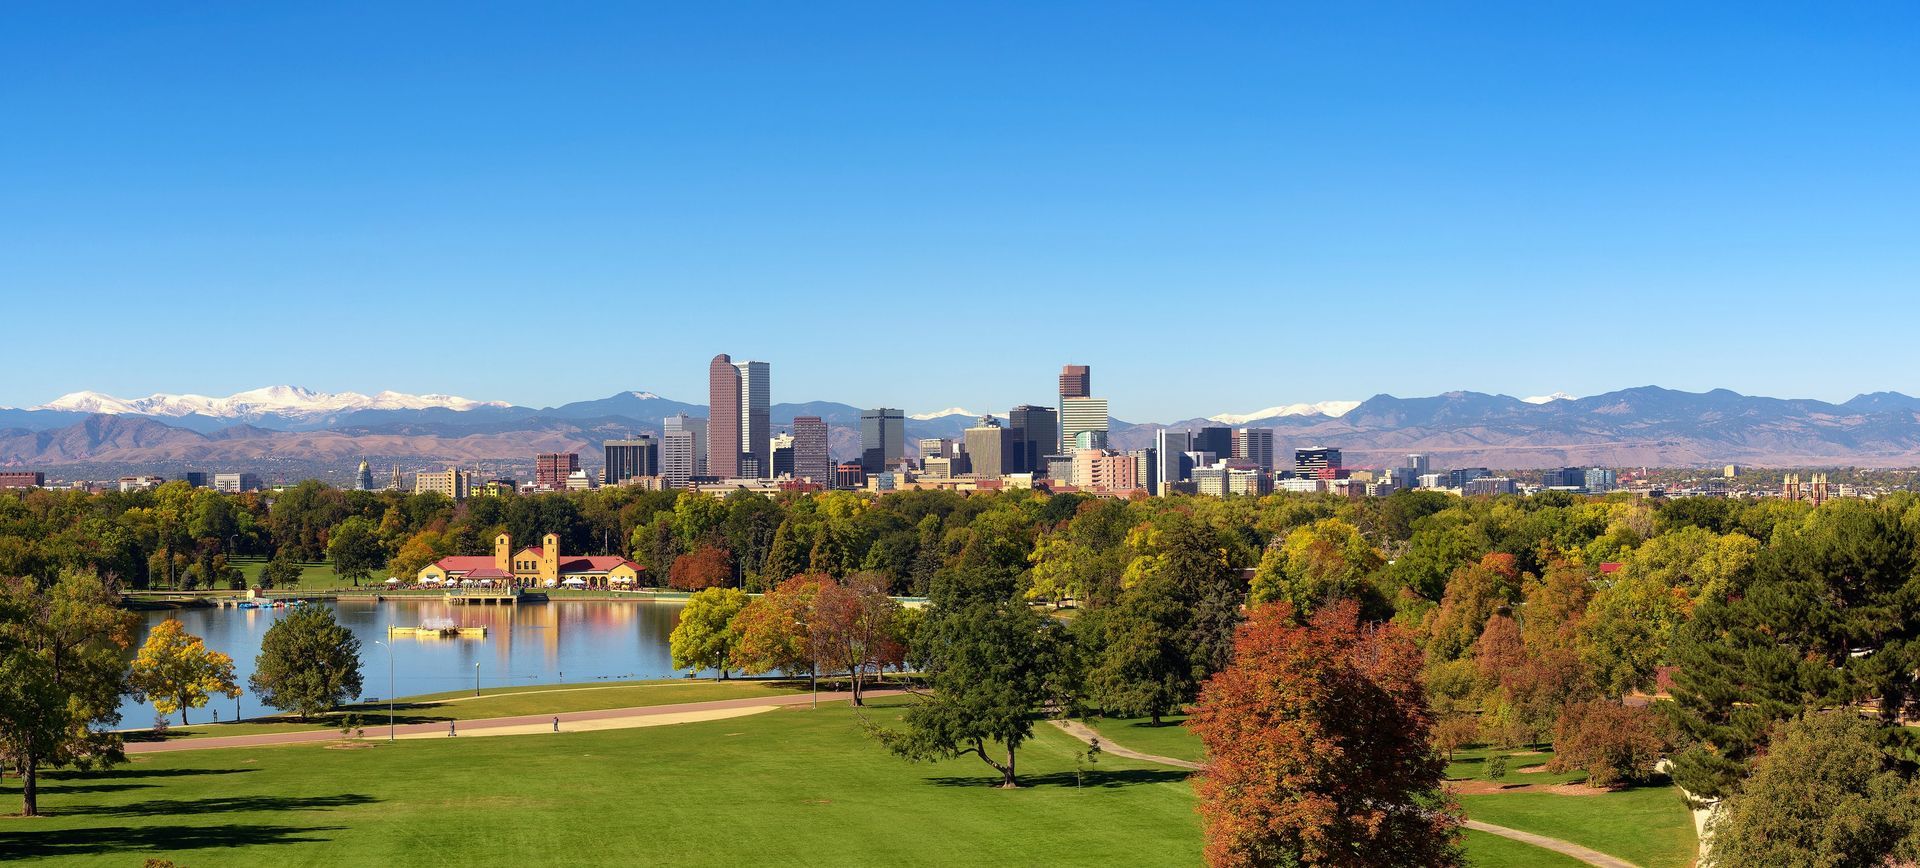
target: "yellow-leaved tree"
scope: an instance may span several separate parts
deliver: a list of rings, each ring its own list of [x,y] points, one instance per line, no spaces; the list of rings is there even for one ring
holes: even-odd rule
[[[242,692],[235,682],[231,657],[225,654],[207,649],[202,639],[189,633],[178,619],[169,619],[154,628],[131,666],[130,680],[137,702],[151,698],[157,710],[164,715],[179,711],[182,725],[187,724],[186,709],[205,706],[214,693],[237,698]]]

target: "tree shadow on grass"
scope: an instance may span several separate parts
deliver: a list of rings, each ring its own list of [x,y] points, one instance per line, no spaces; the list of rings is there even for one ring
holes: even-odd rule
[[[231,824],[211,826],[118,827],[20,831],[11,829],[30,829],[35,820],[16,820],[0,827],[0,850],[10,858],[47,858],[120,853],[130,851],[171,851],[210,848],[250,847],[274,844],[325,843],[332,839],[313,834],[341,830],[345,826],[305,827]]]
[[[52,813],[61,816],[185,816],[218,813],[244,813],[274,811],[321,810],[369,804],[380,800],[363,794],[340,794],[314,797],[261,796],[219,797],[183,800],[167,799],[153,800],[123,805],[75,806],[60,809]]]
[[[159,778],[166,778],[211,775],[226,775],[250,773],[258,770],[249,768],[234,768],[216,769],[192,768],[147,769],[122,767],[89,771],[72,770],[43,773],[41,779],[48,782]]]
[[[155,784],[127,783],[94,783],[58,784],[40,783],[37,787],[39,794],[81,794],[118,792],[135,789],[152,788]],[[10,790],[17,791],[19,787],[11,787]]]
[[[1186,780],[1191,773],[1187,771],[1138,769],[1132,770],[1110,770],[1090,769],[1078,777],[1071,771],[1019,775],[1018,780],[1022,787],[1075,787],[1077,783],[1080,788],[1113,788],[1158,783],[1180,782]],[[997,775],[951,776],[928,777],[927,781],[937,786],[991,788],[1000,786],[1001,778]]]

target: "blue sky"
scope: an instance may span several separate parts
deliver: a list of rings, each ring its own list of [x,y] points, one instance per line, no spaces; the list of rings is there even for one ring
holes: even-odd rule
[[[132,4],[13,4],[0,11],[0,296],[12,362],[0,369],[0,405],[27,406],[69,391],[226,393],[279,382],[327,390],[443,392],[543,406],[641,388],[696,402],[713,352],[773,362],[775,399],[985,409],[1050,398],[1059,364],[1088,363],[1119,418],[1167,419],[1306,401],[1446,391],[1586,394],[1640,384],[1838,399],[1877,388],[1920,391],[1920,143],[1920,6],[1909,4],[1413,4],[230,4],[189,10]]]

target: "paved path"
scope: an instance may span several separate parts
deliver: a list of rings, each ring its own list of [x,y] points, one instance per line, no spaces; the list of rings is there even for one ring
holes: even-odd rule
[[[1084,742],[1092,743],[1095,738],[1099,739],[1102,752],[1121,757],[1194,770],[1203,769],[1203,764],[1175,758],[1138,752],[1117,744],[1101,736],[1098,732],[1078,721],[1061,719],[1051,719],[1049,723]]]
[[[667,724],[717,718],[812,703],[814,697],[806,693],[638,707],[539,714],[455,721],[460,736],[552,733],[552,720],[558,716],[561,732],[586,730]],[[337,729],[318,729],[289,732],[190,738],[159,742],[137,742],[124,745],[128,754],[243,747],[254,747],[333,742],[342,739]],[[398,725],[394,733],[402,738],[446,737],[448,722]],[[387,728],[376,713],[367,715],[365,737],[370,740],[385,738]],[[904,691],[865,689],[862,697],[873,698],[897,695]],[[834,694],[823,703],[845,701],[845,694]]]
[[[1464,824],[1466,828],[1500,836],[1556,852],[1586,863],[1603,868],[1638,868],[1632,863],[1571,842],[1474,820],[1467,820]]]
[[[1464,824],[1467,828],[1519,841],[1568,856],[1577,860],[1602,868],[1638,868],[1632,863],[1570,842],[1479,821],[1467,820]],[[1202,764],[1175,758],[1138,752],[1112,742],[1079,721],[1055,719],[1048,722],[1081,741],[1090,743],[1098,738],[1103,752],[1127,758],[1194,770],[1204,769]]]

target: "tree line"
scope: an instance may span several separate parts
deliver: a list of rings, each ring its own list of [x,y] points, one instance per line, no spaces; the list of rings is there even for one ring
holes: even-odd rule
[[[726,672],[915,670],[929,688],[875,736],[905,758],[973,756],[992,767],[1003,786],[1018,784],[1016,752],[1042,717],[1082,709],[1149,718],[1189,712],[1216,759],[1200,785],[1230,780],[1236,762],[1298,770],[1297,781],[1337,786],[1324,764],[1345,747],[1410,739],[1343,795],[1282,788],[1267,779],[1218,786],[1247,799],[1209,798],[1209,840],[1220,861],[1263,850],[1324,864],[1343,851],[1316,829],[1347,830],[1373,852],[1393,852],[1382,830],[1436,836],[1437,845],[1403,843],[1431,865],[1451,833],[1438,764],[1454,747],[1554,745],[1557,763],[1606,786],[1648,782],[1665,759],[1675,781],[1699,798],[1727,800],[1723,823],[1786,823],[1767,786],[1790,759],[1838,751],[1859,761],[1832,786],[1867,786],[1874,799],[1849,801],[1854,838],[1820,844],[1841,855],[1912,847],[1914,749],[1905,727],[1920,671],[1920,497],[1904,493],[1819,506],[1774,499],[1588,497],[1562,493],[1466,499],[1421,490],[1368,499],[1285,494],[1256,498],[1097,498],[1073,494],[928,492],[707,495],[622,489],[449,501],[432,495],[344,492],[309,483],[280,492],[227,495],[168,485],[149,492],[92,496],[38,491],[0,497],[0,570],[49,596],[63,572],[97,575],[105,588],[167,586],[216,574],[222,556],[319,559],[349,549],[361,566],[401,573],[445,554],[487,554],[498,531],[526,540],[556,532],[566,550],[625,552],[659,582],[698,591],[673,639],[677,664]],[[1332,690],[1364,693],[1385,732],[1352,732],[1311,698]],[[1252,662],[1277,656],[1302,662],[1279,674]],[[901,607],[897,596],[926,597],[925,609]]]

